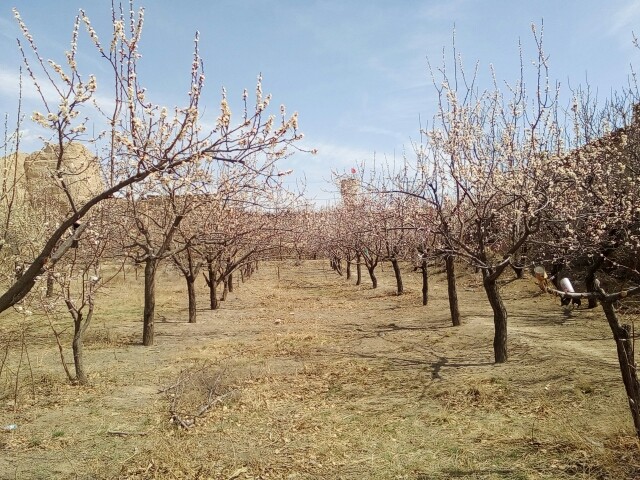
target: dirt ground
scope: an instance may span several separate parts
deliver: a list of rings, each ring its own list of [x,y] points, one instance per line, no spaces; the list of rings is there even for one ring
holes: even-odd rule
[[[87,336],[85,359],[91,382],[89,387],[72,386],[66,381],[54,336],[45,317],[3,314],[0,323],[0,358],[5,357],[0,377],[0,427],[16,424],[16,430],[0,432],[0,479],[188,478],[235,479],[625,479],[640,478],[640,455],[618,369],[614,344],[600,309],[564,311],[555,298],[540,294],[531,279],[505,279],[502,291],[509,313],[509,361],[499,366],[493,363],[491,311],[476,274],[461,274],[459,289],[463,326],[450,327],[444,275],[436,271],[431,277],[429,306],[421,306],[419,276],[405,268],[406,295],[395,296],[392,268],[379,269],[380,288],[372,290],[366,280],[359,288],[331,271],[325,261],[297,265],[292,262],[262,264],[252,279],[238,285],[219,310],[210,312],[203,281],[200,285],[198,323],[188,325],[184,282],[174,273],[166,272],[160,277],[155,346],[141,347],[142,283],[130,272],[112,284],[98,301],[95,318]],[[62,337],[68,363],[72,360],[69,348],[70,321],[63,316],[55,320],[58,329],[67,328]],[[200,412],[187,430],[177,424]]]

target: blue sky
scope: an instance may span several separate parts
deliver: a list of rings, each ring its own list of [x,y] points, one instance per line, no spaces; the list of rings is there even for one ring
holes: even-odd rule
[[[427,58],[439,65],[443,47],[450,51],[452,32],[455,24],[457,49],[470,69],[478,61],[481,78],[488,79],[489,65],[493,63],[499,79],[512,81],[518,78],[519,63],[518,40],[522,42],[525,62],[530,65],[536,54],[530,26],[544,21],[545,49],[550,58],[551,78],[560,82],[566,95],[568,87],[589,82],[602,99],[627,82],[632,66],[640,67],[640,52],[632,46],[632,31],[640,32],[640,2],[633,0],[545,0],[533,1],[471,0],[424,1],[410,0],[181,0],[148,0],[135,3],[146,9],[141,79],[156,102],[170,106],[185,104],[194,32],[199,30],[207,80],[207,108],[217,112],[221,86],[225,86],[230,97],[240,98],[244,87],[252,91],[258,74],[263,73],[263,91],[272,93],[274,107],[285,103],[289,112],[298,111],[306,148],[318,148],[318,155],[296,154],[284,162],[282,169],[293,168],[297,177],[306,176],[309,194],[323,204],[336,198],[328,181],[332,170],[342,172],[363,161],[394,159],[418,137],[420,120],[427,125],[436,111],[435,94],[427,68]],[[42,49],[42,55],[63,64],[74,16],[83,7],[102,38],[109,34],[110,0],[13,0],[0,6],[0,113],[16,113],[16,76],[20,61],[14,41],[19,34],[10,9],[16,6]],[[79,67],[86,73],[99,73],[101,67],[95,56],[83,58]],[[26,97],[25,111],[39,108]]]

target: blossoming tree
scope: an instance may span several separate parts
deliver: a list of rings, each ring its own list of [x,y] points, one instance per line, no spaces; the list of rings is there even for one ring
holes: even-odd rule
[[[144,21],[144,10],[128,11],[116,4],[113,10],[113,29],[107,41],[102,41],[84,11],[79,12],[73,25],[71,45],[64,66],[52,60],[45,61],[31,33],[17,11],[15,15],[25,39],[19,42],[27,72],[40,94],[43,110],[33,113],[32,119],[48,132],[47,141],[55,144],[59,151],[61,161],[51,170],[51,182],[65,195],[67,208],[60,222],[45,233],[42,247],[34,255],[19,278],[9,284],[0,296],[0,313],[20,301],[30,292],[38,278],[55,264],[82,235],[86,224],[72,231],[72,226],[78,223],[99,203],[154,175],[159,178],[173,174],[183,165],[195,162],[218,162],[244,165],[248,159],[257,156],[267,162],[272,162],[285,155],[288,147],[301,137],[297,130],[297,113],[287,117],[283,108],[279,119],[266,113],[272,97],[263,94],[260,78],[255,91],[254,103],[250,106],[248,91],[243,93],[244,109],[235,122],[224,89],[220,103],[220,113],[209,128],[204,126],[201,105],[204,83],[203,63],[198,50],[199,37],[196,33],[192,66],[188,76],[190,85],[188,97],[184,106],[170,109],[152,101],[138,76],[138,66],[142,56],[139,50]],[[104,184],[100,190],[82,201],[74,196],[71,186],[76,175],[62,161],[64,148],[71,142],[96,142],[99,154],[93,161],[103,173]],[[102,89],[104,96],[97,97],[99,78],[94,75],[85,75],[80,68],[77,52],[83,26],[95,53],[109,71],[110,87]],[[89,122],[105,126],[96,137],[89,137],[86,127]]]

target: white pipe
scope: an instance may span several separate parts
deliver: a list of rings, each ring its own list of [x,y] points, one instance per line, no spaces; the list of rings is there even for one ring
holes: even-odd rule
[[[569,279],[565,277],[560,280],[560,286],[563,291],[567,293],[573,293],[575,292],[573,287]]]

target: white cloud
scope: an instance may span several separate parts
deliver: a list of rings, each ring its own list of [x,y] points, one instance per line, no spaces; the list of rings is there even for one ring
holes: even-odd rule
[[[630,40],[632,31],[634,26],[637,26],[640,20],[640,2],[630,2],[623,7],[618,9],[612,9],[613,14],[611,19],[611,23],[608,28],[609,34],[616,36],[623,35],[628,42]]]
[[[337,144],[319,141],[321,142],[309,142],[310,145],[318,150],[317,157],[317,163],[322,164],[322,167],[330,169],[341,169],[354,166],[361,161],[373,158],[375,152],[372,150],[354,147],[343,144]]]
[[[11,33],[15,31],[15,23],[5,18],[0,17],[0,36],[1,36],[7,39],[15,42],[15,34]]]
[[[5,65],[0,65],[0,94],[8,97],[17,101],[20,91],[20,76],[17,69],[11,68]],[[41,98],[28,75],[22,74],[22,100],[37,100]],[[52,97],[56,92],[51,88],[47,88],[47,86],[42,86],[45,97]]]
[[[30,114],[34,111],[41,111],[45,109],[42,103],[42,96],[48,102],[50,102],[50,108],[55,108],[59,102],[60,95],[51,83],[46,79],[38,79],[39,83],[39,90],[35,87],[31,78],[23,72],[22,79],[22,91],[21,96],[23,103],[22,108],[22,112]],[[12,113],[17,110],[17,105],[20,94],[20,76],[17,69],[12,69],[5,65],[0,64],[0,110],[7,113]],[[98,90],[93,97],[100,107],[107,112],[112,111],[116,103],[111,96],[100,94],[100,80],[98,83]]]

